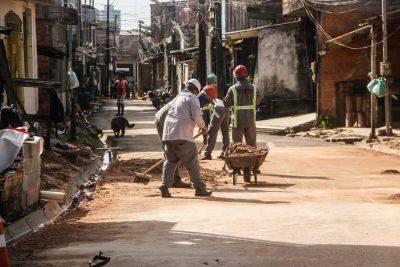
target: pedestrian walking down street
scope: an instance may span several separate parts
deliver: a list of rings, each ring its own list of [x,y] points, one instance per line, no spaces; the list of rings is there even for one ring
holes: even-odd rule
[[[208,130],[208,140],[204,155],[200,160],[212,160],[212,152],[214,149],[216,142],[219,130],[221,130],[222,136],[222,140],[223,144],[222,151],[218,158],[222,158],[227,148],[229,147],[230,143],[229,131],[230,109],[225,107],[223,101],[219,99],[215,99],[215,104],[213,105],[211,118],[210,123]]]
[[[122,74],[118,74],[118,82],[116,86],[116,90],[117,104],[118,111],[116,115],[115,113],[115,116],[124,116],[124,108],[126,93],[127,87],[127,83],[125,79],[123,79],[123,75]]]
[[[158,111],[155,115],[155,123],[158,134],[160,138],[160,140],[162,140],[164,124],[165,123],[165,119],[170,109],[173,102],[172,101],[168,103]],[[172,187],[177,188],[187,188],[191,187],[191,183],[186,183],[182,181],[177,167],[175,171],[174,176]],[[164,143],[163,145],[163,151],[164,149]]]
[[[197,153],[197,148],[193,137],[195,125],[197,125],[202,133],[207,133],[207,129],[202,118],[201,106],[209,104],[209,100],[201,95],[196,97],[201,90],[201,86],[199,81],[195,79],[190,79],[186,84],[185,89],[172,101],[170,109],[165,120],[163,132],[163,140],[166,159],[163,167],[162,182],[159,188],[161,192],[161,197],[166,198],[172,197],[168,189],[173,183],[174,175],[180,160],[188,171],[190,179],[195,189],[195,196],[210,196],[212,192],[206,190],[206,186],[201,178],[200,168]]]
[[[232,138],[233,142],[243,142],[243,135],[245,138],[246,144],[256,147],[256,106],[260,104],[262,98],[255,85],[250,83],[247,79],[248,73],[246,67],[242,65],[239,65],[235,68],[233,73],[237,83],[231,86],[228,91],[227,94],[223,100],[225,107],[232,108],[233,113],[232,120]]]

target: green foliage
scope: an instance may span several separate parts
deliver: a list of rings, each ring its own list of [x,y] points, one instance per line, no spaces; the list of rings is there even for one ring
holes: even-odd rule
[[[92,149],[104,147],[103,143],[97,138],[89,134],[79,133],[76,134],[76,139],[75,143],[83,145],[88,146]]]
[[[317,121],[317,126],[320,128],[326,129],[330,129],[334,128],[334,124],[333,120],[328,117],[329,116],[319,115]]]

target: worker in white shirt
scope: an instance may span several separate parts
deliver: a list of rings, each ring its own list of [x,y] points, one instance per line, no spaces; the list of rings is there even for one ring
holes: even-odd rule
[[[209,99],[195,96],[200,93],[201,87],[200,82],[195,79],[190,79],[186,84],[185,88],[181,93],[177,95],[173,102],[165,120],[162,141],[163,139],[166,159],[163,167],[162,182],[159,188],[161,192],[161,197],[166,198],[172,197],[168,188],[173,184],[174,174],[180,160],[188,171],[190,179],[195,189],[195,196],[210,196],[212,192],[206,190],[206,186],[201,178],[200,168],[197,154],[197,148],[193,138],[195,125],[197,125],[202,133],[207,133],[207,129],[202,118],[201,106],[201,102],[205,103],[209,103]]]

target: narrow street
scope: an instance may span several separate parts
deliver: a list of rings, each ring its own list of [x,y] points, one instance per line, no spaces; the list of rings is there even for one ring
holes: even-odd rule
[[[400,174],[380,174],[385,170],[398,168],[400,158],[366,150],[351,145],[333,144],[318,140],[262,135],[258,135],[258,142],[261,147],[268,146],[271,151],[262,167],[258,185],[244,183],[240,176],[237,185],[232,186],[232,178],[221,172],[224,162],[219,159],[201,162],[202,171],[215,171],[215,181],[207,186],[213,190],[213,196],[206,198],[194,197],[194,189],[171,189],[172,199],[162,199],[157,188],[161,174],[156,172],[148,185],[133,183],[128,176],[106,176],[94,195],[94,199],[82,204],[59,221],[34,234],[18,244],[11,252],[13,266],[87,266],[90,259],[100,251],[112,259],[106,266],[321,266],[397,266],[400,261],[400,234],[398,230],[400,218],[400,200],[389,197],[400,192]],[[161,159],[162,155],[160,144],[153,121],[155,111],[149,103],[137,100],[127,102],[126,119],[137,124],[135,128],[127,130],[125,137],[114,139],[112,144],[124,148],[119,153],[119,160]],[[102,109],[91,117],[91,121],[113,140],[110,122],[116,112],[115,100],[104,100]]]

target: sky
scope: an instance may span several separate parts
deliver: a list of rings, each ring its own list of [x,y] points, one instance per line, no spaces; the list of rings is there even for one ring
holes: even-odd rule
[[[138,29],[138,20],[143,20],[145,24],[150,25],[150,8],[151,0],[109,0],[110,3],[115,7],[113,8],[121,10],[121,27],[123,30],[134,29]],[[98,9],[103,9],[105,4],[107,4],[107,0],[95,0],[95,7]]]

